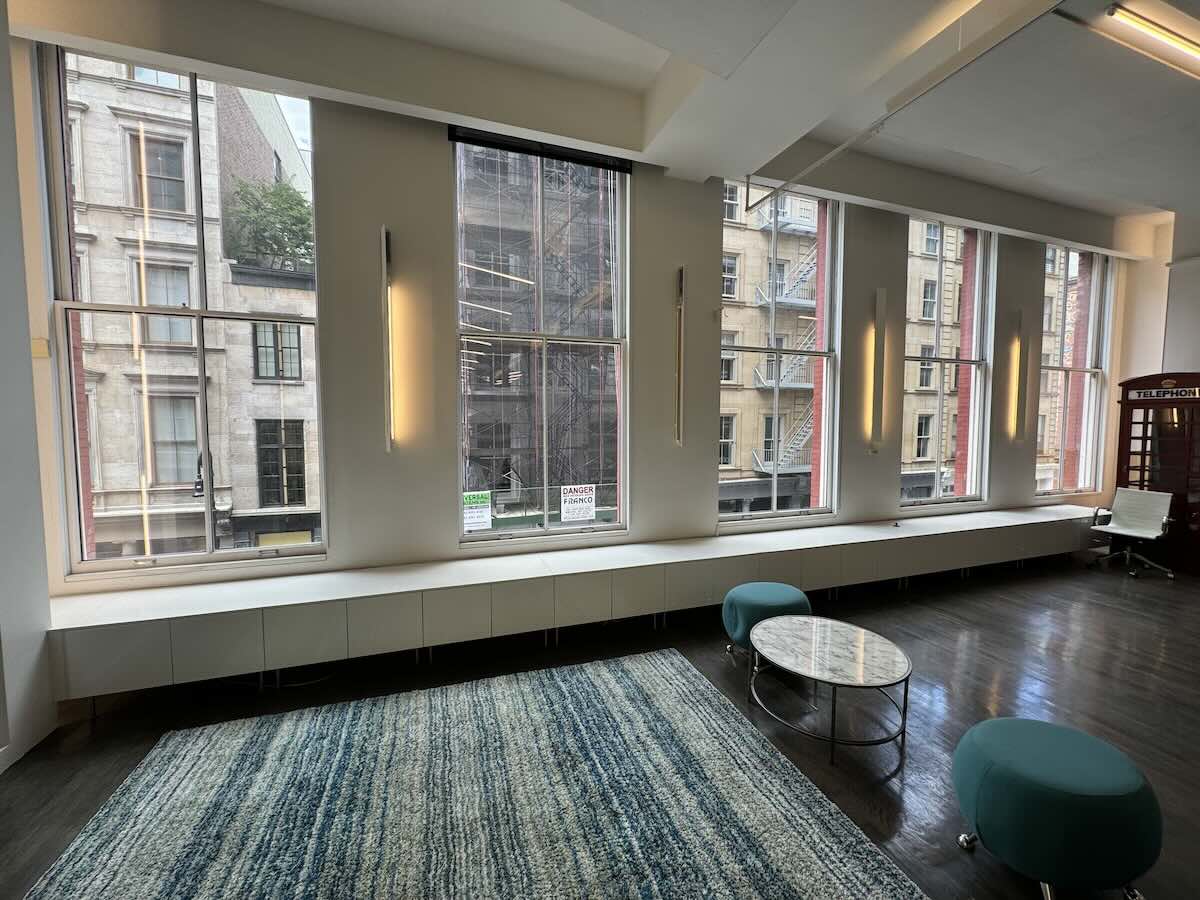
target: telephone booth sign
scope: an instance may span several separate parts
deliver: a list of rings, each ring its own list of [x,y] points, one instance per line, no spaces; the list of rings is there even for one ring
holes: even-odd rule
[[[1171,514],[1173,519],[1169,540],[1171,544],[1186,543],[1186,547],[1175,547],[1190,553],[1195,552],[1200,536],[1200,373],[1170,373],[1135,378],[1121,382],[1121,410],[1116,482],[1119,487],[1169,492],[1174,495]]]

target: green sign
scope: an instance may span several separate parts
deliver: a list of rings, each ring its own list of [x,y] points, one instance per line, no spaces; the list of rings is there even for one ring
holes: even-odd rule
[[[491,518],[491,491],[470,491],[463,494],[463,526],[465,532],[488,530],[492,527]]]

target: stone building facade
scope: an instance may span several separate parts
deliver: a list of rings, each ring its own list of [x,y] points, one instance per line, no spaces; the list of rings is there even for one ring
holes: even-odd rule
[[[68,321],[75,414],[82,556],[86,559],[264,546],[321,540],[320,467],[315,341],[312,327],[227,319],[206,320],[201,361],[194,319],[134,312],[73,312]],[[290,178],[309,197],[312,177],[290,131],[260,112],[279,106],[271,95],[199,80],[197,90],[199,130],[194,128],[188,76],[70,53],[65,58],[68,176],[73,215],[74,295],[83,302],[125,305],[206,306],[213,312],[317,315],[313,273],[265,270],[231,264],[223,252],[224,185],[234,179]],[[292,169],[265,173],[244,160],[286,158]],[[225,160],[219,148],[232,145],[259,150]],[[212,465],[204,465],[201,451],[206,424]],[[199,408],[202,369],[208,404]],[[199,143],[200,186],[192,151]]]

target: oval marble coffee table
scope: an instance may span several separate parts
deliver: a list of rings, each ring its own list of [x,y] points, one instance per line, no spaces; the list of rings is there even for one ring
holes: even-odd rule
[[[749,683],[752,700],[773,718],[795,731],[829,743],[831,763],[837,745],[874,746],[899,740],[902,755],[905,748],[909,682],[912,664],[905,653],[891,641],[875,633],[841,621],[816,616],[790,615],[765,619],[753,627],[750,634],[753,655]],[[760,657],[779,669],[832,686],[829,735],[817,733],[784,718],[768,707],[757,693],[755,682],[761,670]],[[837,733],[837,694],[839,688],[875,689],[889,700],[900,716],[899,726],[892,732],[873,739],[838,738]],[[903,700],[899,703],[886,688],[903,684]]]

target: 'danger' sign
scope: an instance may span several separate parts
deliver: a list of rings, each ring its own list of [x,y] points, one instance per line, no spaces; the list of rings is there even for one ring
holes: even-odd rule
[[[591,521],[595,519],[595,484],[589,485],[563,485],[560,489],[560,518],[561,522],[576,521]]]

